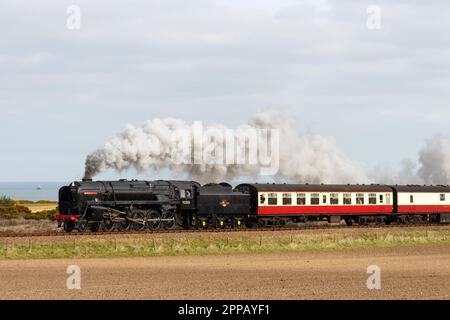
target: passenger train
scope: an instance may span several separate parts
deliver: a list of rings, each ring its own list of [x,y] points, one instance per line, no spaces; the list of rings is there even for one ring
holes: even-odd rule
[[[450,185],[430,186],[408,185],[344,185],[310,184],[240,184],[234,188],[227,183],[201,185],[194,181],[169,181],[165,180],[147,181],[130,180],[108,181],[97,181],[85,180],[72,183],[68,186],[62,187],[59,192],[59,212],[55,217],[59,224],[68,232],[75,230],[83,232],[89,230],[93,231],[132,230],[136,231],[181,228],[230,228],[283,225],[291,223],[306,223],[310,221],[327,221],[331,223],[345,222],[347,225],[375,223],[450,223]]]

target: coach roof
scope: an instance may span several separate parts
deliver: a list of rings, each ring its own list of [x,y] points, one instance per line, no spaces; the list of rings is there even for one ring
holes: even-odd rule
[[[326,184],[256,184],[242,184],[237,187],[248,186],[260,192],[268,192],[272,191],[279,192],[322,192],[393,192],[392,188],[386,185],[354,185],[346,184],[348,185]]]
[[[432,193],[449,193],[450,191],[450,186],[442,185],[434,185],[429,186],[423,185],[395,185],[391,187],[398,191],[396,192],[407,193],[420,193],[422,192],[427,193],[425,192]]]

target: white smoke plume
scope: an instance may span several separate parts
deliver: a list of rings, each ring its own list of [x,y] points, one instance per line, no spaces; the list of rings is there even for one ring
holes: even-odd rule
[[[279,129],[279,170],[273,177],[259,177],[260,168],[257,164],[243,163],[215,163],[209,158],[222,155],[216,150],[222,150],[225,139],[221,134],[229,129],[222,125],[212,125],[204,129],[204,135],[208,143],[203,144],[200,151],[203,156],[203,161],[188,163],[180,161],[186,156],[182,149],[185,137],[190,134],[195,135],[195,128],[197,124],[188,124],[181,120],[171,118],[163,119],[158,118],[145,122],[142,127],[129,126],[115,137],[106,142],[105,146],[91,154],[86,158],[85,178],[91,178],[106,170],[114,170],[120,172],[132,168],[139,172],[148,174],[158,178],[158,171],[168,168],[177,179],[188,178],[204,183],[208,182],[231,181],[241,178],[264,179],[279,182],[312,183],[368,183],[370,180],[361,166],[347,158],[343,152],[338,146],[334,138],[316,135],[299,135],[295,124],[288,115],[275,112],[264,112],[257,115],[247,123],[233,130],[244,135],[256,129]],[[248,142],[238,140],[237,147],[250,153]],[[189,154],[188,159],[199,155]],[[208,139],[214,135],[215,139]]]
[[[436,136],[425,141],[425,145],[419,151],[417,161],[405,159],[400,163],[400,169],[397,173],[392,169],[382,167],[378,167],[373,170],[371,176],[372,180],[378,183],[389,184],[406,184],[421,185],[425,184],[442,185],[446,185],[450,184],[450,141],[441,136]]]
[[[378,167],[369,175],[361,165],[349,159],[339,147],[334,138],[320,135],[299,135],[296,125],[288,114],[273,112],[258,113],[253,119],[233,130],[239,135],[248,136],[254,129],[279,129],[279,163],[277,172],[269,177],[260,175],[260,165],[247,162],[242,163],[214,162],[218,158],[227,159],[222,150],[226,140],[224,132],[231,129],[219,124],[212,125],[203,129],[204,143],[200,146],[200,150],[191,152],[186,155],[185,150],[187,137],[189,147],[196,143],[190,140],[195,134],[198,123],[188,124],[181,120],[170,118],[149,120],[141,127],[127,126],[125,130],[105,143],[104,147],[90,154],[86,159],[85,178],[92,178],[98,174],[107,170],[114,170],[120,172],[133,168],[142,173],[148,174],[150,179],[157,179],[159,170],[169,169],[175,179],[192,179],[201,183],[227,181],[231,182],[238,179],[281,182],[306,183],[361,183],[402,184],[450,184],[450,142],[444,138],[437,136],[426,141],[425,146],[419,151],[417,161],[403,160],[399,171]],[[236,141],[236,148],[248,155],[251,149],[248,140]],[[267,153],[267,149],[263,148],[257,152]],[[200,161],[189,161],[199,157]]]
[[[427,140],[425,147],[419,152],[419,160],[420,166],[417,173],[424,183],[437,184],[445,185],[450,184],[450,142],[444,138],[439,136],[434,137],[434,138]]]

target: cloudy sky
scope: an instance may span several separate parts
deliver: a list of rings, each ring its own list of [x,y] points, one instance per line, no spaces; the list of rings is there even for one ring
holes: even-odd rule
[[[348,157],[369,168],[379,165],[395,167],[405,158],[415,159],[425,140],[438,134],[448,137],[450,132],[450,1],[411,1],[242,0],[74,1],[0,1],[0,133],[2,140],[0,151],[0,181],[67,181],[82,178],[85,156],[129,124],[139,125],[155,117],[176,117],[188,121],[201,120],[206,124],[219,122],[232,127],[245,122],[257,112],[276,108],[289,112],[298,123],[298,132],[334,136]],[[67,29],[67,7],[77,5],[81,10],[81,29]],[[368,29],[368,5],[377,5],[381,10],[381,29]],[[101,177],[116,178],[115,173],[107,173]]]

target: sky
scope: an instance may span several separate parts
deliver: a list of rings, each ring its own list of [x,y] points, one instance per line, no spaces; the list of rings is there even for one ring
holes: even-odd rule
[[[219,123],[234,127],[244,123],[259,111],[278,109],[289,113],[298,124],[298,132],[333,136],[349,158],[371,168],[381,165],[396,168],[405,157],[414,160],[427,139],[437,135],[449,136],[450,120],[450,1],[407,1],[247,0],[69,1],[44,0],[37,2],[19,0],[0,4],[0,181],[71,181],[83,177],[85,157],[129,124],[138,126],[148,119],[170,117],[180,118],[189,123],[198,119],[206,124]],[[372,16],[366,11],[371,4],[380,8],[380,29],[368,29],[367,22]],[[71,15],[67,10],[73,4],[80,8],[80,29],[69,29],[66,24]],[[122,173],[106,172],[98,178],[149,178],[134,172]]]

